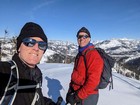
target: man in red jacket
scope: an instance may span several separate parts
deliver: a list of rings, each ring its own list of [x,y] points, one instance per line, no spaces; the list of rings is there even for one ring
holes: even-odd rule
[[[88,50],[91,48],[94,48],[94,46],[91,42],[90,44],[91,37],[90,32],[84,27],[82,27],[77,33],[77,41],[79,45],[78,53],[76,57],[73,71],[71,75],[71,81],[69,85],[69,89],[66,98],[66,102],[71,104],[72,105],[97,105],[99,95],[99,91],[96,88],[98,85],[99,84],[102,71],[103,67],[103,61],[101,57],[97,51],[95,50],[90,50],[86,55],[87,67],[86,68],[84,61],[84,57],[81,55],[83,54]]]

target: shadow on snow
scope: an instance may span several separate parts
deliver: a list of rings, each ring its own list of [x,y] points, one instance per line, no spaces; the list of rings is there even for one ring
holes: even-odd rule
[[[48,92],[48,96],[52,98],[51,99],[55,102],[57,102],[58,97],[61,96],[60,92],[61,88],[62,90],[63,88],[59,80],[55,79],[52,78],[52,79],[46,76],[45,78],[47,81]],[[62,103],[65,105],[64,98]]]

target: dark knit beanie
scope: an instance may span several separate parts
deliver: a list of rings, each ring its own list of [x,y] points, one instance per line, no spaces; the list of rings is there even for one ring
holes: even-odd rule
[[[38,37],[42,39],[42,40],[48,44],[47,38],[43,30],[40,25],[37,24],[32,22],[29,22],[25,24],[21,30],[21,31],[18,37],[17,38],[17,52],[21,44],[23,39],[29,37]]]
[[[90,37],[91,37],[90,33],[88,29],[84,27],[82,27],[77,33],[77,38],[80,32],[84,32],[88,34],[89,36]]]

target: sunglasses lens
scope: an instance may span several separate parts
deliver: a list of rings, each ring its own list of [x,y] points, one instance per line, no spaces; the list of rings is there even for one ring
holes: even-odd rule
[[[85,39],[89,37],[88,35],[78,35],[78,39],[82,39],[81,38]]]
[[[34,39],[29,38],[25,38],[24,40],[23,38],[23,44],[28,47],[33,47],[37,42],[38,44],[38,46],[40,50],[46,50],[47,48],[47,43],[42,41],[37,41]]]
[[[78,38],[79,39],[80,39],[84,36],[79,35]]]
[[[38,42],[39,49],[44,50],[48,49],[47,48],[47,44],[48,43],[42,41]]]
[[[23,39],[23,44],[29,47],[32,47],[36,44],[36,40],[30,38],[27,38]]]

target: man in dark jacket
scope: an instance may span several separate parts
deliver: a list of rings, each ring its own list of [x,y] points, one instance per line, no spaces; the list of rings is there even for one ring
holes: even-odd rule
[[[68,92],[66,98],[66,102],[71,104],[72,105],[97,105],[98,99],[99,94],[98,89],[96,89],[100,81],[100,79],[103,67],[103,61],[101,57],[97,51],[98,50],[92,50],[89,49],[94,48],[94,46],[91,42],[90,44],[91,37],[90,32],[84,27],[82,27],[77,33],[77,41],[79,45],[79,52],[76,57],[73,71],[71,77],[71,81],[70,83]],[[90,50],[85,56],[87,63],[86,61],[87,68],[85,65],[84,58],[82,55],[89,50]]]
[[[12,91],[9,91],[9,94],[8,92],[4,98],[4,92],[9,80],[11,73],[11,66],[9,62],[0,62],[0,104],[3,105],[56,105],[52,100],[48,98],[43,96],[41,88],[42,80],[42,74],[40,70],[37,66],[37,65],[40,61],[48,46],[47,38],[42,28],[37,24],[32,22],[27,22],[23,27],[18,37],[17,38],[17,53],[14,54],[12,58],[12,59],[15,64],[17,68],[19,77],[18,81],[18,85],[16,89],[15,88],[16,94],[13,91],[14,95],[13,96]],[[17,88],[22,86],[36,86],[32,88],[18,89],[20,88]],[[11,98],[6,98],[9,97]]]

